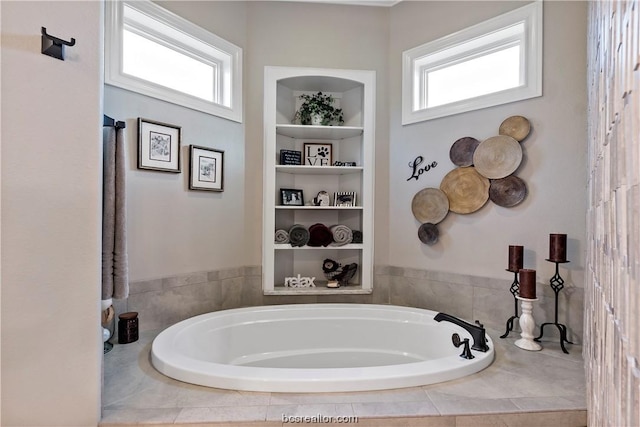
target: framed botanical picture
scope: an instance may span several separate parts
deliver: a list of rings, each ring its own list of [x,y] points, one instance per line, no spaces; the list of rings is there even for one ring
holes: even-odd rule
[[[214,149],[206,147],[191,145],[190,148],[189,188],[189,189],[194,190],[215,191],[220,192],[224,191],[223,181],[224,173],[224,151]]]
[[[159,171],[177,173],[181,172],[180,158],[181,136],[181,127],[177,126],[141,118],[138,118],[138,168]]]
[[[335,192],[334,197],[334,205],[344,207],[356,207],[356,192]]]
[[[309,166],[332,166],[332,143],[303,143],[304,157],[304,165]]]
[[[281,196],[281,205],[288,206],[304,206],[303,190],[299,189],[284,189],[284,188],[280,190]]]

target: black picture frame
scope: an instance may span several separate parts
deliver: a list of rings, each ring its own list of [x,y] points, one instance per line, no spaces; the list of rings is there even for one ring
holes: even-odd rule
[[[280,151],[280,165],[302,165],[302,153],[301,151],[282,149]]]
[[[195,190],[221,192],[224,191],[224,151],[202,146],[190,145],[189,182],[189,190]]]
[[[299,189],[292,189],[280,188],[280,202],[282,206],[304,206],[303,190]]]
[[[138,154],[137,165],[138,169],[142,169],[173,173],[181,173],[181,168],[180,154],[181,150],[181,127],[175,125],[142,118],[138,118]]]

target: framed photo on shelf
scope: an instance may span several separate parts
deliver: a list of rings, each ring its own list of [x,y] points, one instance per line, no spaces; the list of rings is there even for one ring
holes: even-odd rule
[[[280,189],[281,199],[281,205],[286,206],[304,206],[303,190],[299,189],[285,189]]]
[[[304,157],[304,165],[309,166],[332,166],[332,143],[303,143]]]
[[[138,118],[138,157],[137,168],[143,169],[175,173],[181,173],[180,160],[181,132],[181,127],[165,123],[158,122],[142,118]]]
[[[356,207],[356,192],[334,192],[334,206],[343,207]]]
[[[194,190],[213,191],[220,192],[224,191],[223,181],[224,175],[224,151],[201,146],[191,145],[190,150],[189,185],[189,189]]]

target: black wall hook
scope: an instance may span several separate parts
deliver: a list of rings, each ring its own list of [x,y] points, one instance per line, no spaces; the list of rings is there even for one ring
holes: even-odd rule
[[[46,28],[42,26],[42,53],[64,61],[64,46],[75,46],[76,40],[72,37],[70,41],[66,41],[50,35],[46,33]]]

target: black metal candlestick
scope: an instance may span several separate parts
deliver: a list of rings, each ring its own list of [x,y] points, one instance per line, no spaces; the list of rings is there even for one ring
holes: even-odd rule
[[[514,280],[510,287],[510,292],[512,293],[514,300],[514,315],[509,318],[506,323],[506,330],[504,334],[499,338],[506,338],[513,329],[514,320],[519,318],[518,309],[518,301],[516,297],[519,293],[519,289],[518,272],[507,269],[506,271],[510,271],[514,273]]]
[[[555,325],[558,329],[560,333],[560,344],[564,353],[569,354],[563,343],[574,344],[567,339],[567,333],[566,326],[558,322],[558,296],[560,292],[564,287],[564,281],[559,273],[559,263],[567,263],[570,261],[556,261],[548,259],[545,261],[554,262],[555,264],[555,274],[550,280],[550,285],[555,294],[555,313],[554,322],[547,322],[542,324],[540,328],[540,335],[536,338],[534,340],[539,342],[543,335],[544,327],[547,325]]]

